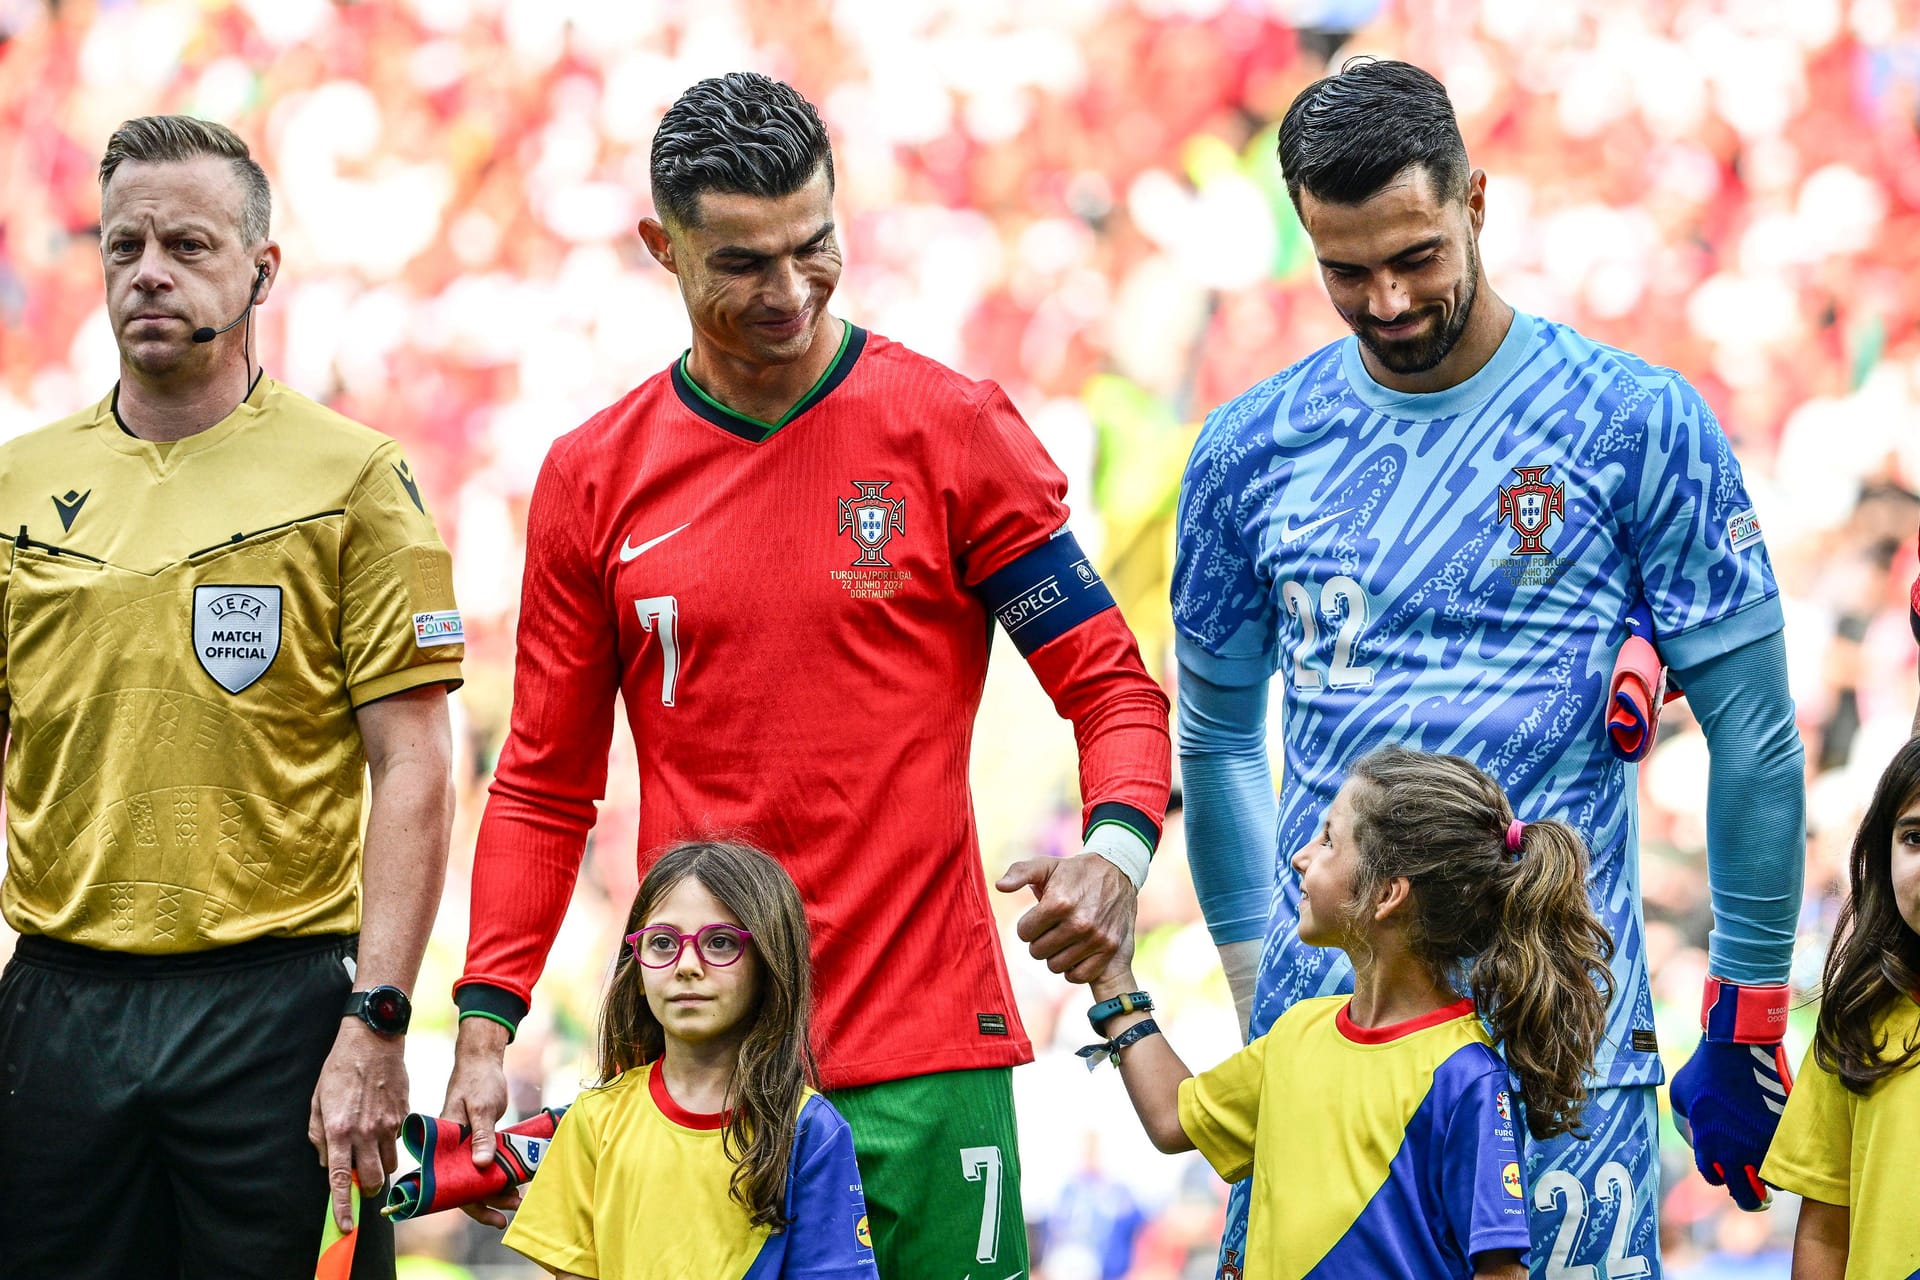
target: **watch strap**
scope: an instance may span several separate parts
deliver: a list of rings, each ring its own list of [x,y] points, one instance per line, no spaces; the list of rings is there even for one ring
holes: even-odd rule
[[[1113,1018],[1126,1013],[1151,1011],[1154,1007],[1151,996],[1142,990],[1122,994],[1095,1004],[1088,1011],[1089,1022],[1096,1034],[1104,1035],[1105,1024]]]

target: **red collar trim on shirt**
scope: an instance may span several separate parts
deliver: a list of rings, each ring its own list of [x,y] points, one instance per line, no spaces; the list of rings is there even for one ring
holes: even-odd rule
[[[1421,1030],[1442,1024],[1473,1013],[1471,999],[1464,998],[1455,1003],[1414,1018],[1378,1027],[1360,1027],[1351,1020],[1348,1010],[1351,1004],[1343,1005],[1336,1015],[1336,1027],[1344,1038],[1359,1044],[1379,1044],[1389,1042]]]
[[[664,1080],[664,1073],[660,1062],[656,1061],[650,1066],[648,1084],[650,1095],[660,1112],[671,1122],[684,1128],[696,1130],[716,1130],[725,1128],[731,1122],[731,1110],[726,1110],[716,1113],[697,1113],[684,1109],[671,1097]]]

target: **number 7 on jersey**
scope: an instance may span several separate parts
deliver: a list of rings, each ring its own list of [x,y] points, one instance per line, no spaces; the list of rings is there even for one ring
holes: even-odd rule
[[[677,632],[678,605],[676,596],[667,595],[637,599],[636,606],[641,624],[646,631],[657,635],[662,655],[662,682],[661,699],[664,706],[673,706],[680,664],[680,654]]]

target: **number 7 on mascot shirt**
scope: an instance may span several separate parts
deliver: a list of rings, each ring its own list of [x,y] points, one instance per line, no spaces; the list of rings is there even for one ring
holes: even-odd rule
[[[775,852],[799,884],[814,932],[817,1043],[828,1089],[1030,1061],[987,899],[968,787],[968,762],[996,614],[1077,734],[1085,829],[1118,822],[1154,846],[1168,795],[1167,704],[1103,583],[1066,529],[1065,480],[998,386],[968,380],[896,343],[847,324],[839,353],[818,384],[774,427],[739,416],[706,397],[679,361],[554,445],[531,499],[513,717],[477,848],[468,965],[457,992],[463,1013],[518,1022],[562,918],[605,779],[615,690],[625,705],[639,758],[641,857],[681,837],[727,830]]]

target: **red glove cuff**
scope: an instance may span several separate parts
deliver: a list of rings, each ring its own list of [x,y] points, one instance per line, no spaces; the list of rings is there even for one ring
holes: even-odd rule
[[[1702,1024],[1708,1040],[1756,1045],[1773,1045],[1783,1041],[1789,1004],[1789,989],[1786,985],[1742,986],[1710,976],[1705,983]]]
[[[1636,634],[1630,634],[1623,644],[1611,681],[1607,727],[1617,755],[1629,761],[1638,761],[1651,751],[1666,685],[1664,669],[1659,655],[1652,644]]]

